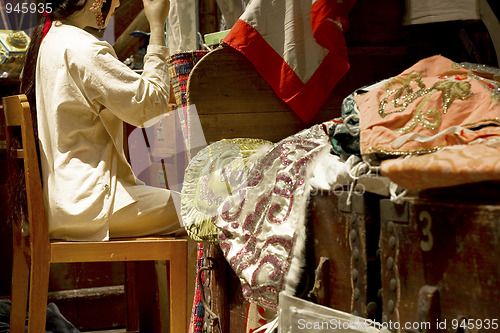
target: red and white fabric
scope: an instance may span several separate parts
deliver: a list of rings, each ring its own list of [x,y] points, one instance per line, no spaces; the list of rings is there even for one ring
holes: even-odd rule
[[[248,58],[281,99],[287,103],[303,121],[309,122],[324,103],[335,86],[349,69],[349,64],[343,30],[347,23],[347,16],[356,0],[253,0],[225,38],[223,42],[239,51]]]

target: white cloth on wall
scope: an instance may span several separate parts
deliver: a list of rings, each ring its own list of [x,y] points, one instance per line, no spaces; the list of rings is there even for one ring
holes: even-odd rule
[[[446,21],[459,20],[469,20],[480,19],[479,13],[478,0],[442,0],[438,1],[434,0],[407,0],[407,5],[405,19],[405,24],[421,24]]]
[[[170,9],[168,21],[168,46],[172,54],[186,51],[190,51],[198,49],[197,38],[198,25],[196,0],[170,0]]]
[[[282,100],[305,122],[310,122],[327,99],[333,89],[349,68],[347,49],[342,28],[347,22],[348,13],[354,4],[355,0],[285,0],[281,1],[255,0],[250,2],[245,11],[232,27],[223,42],[242,53],[251,63]]]
[[[136,179],[126,158],[123,147],[123,121],[136,126],[151,126],[167,109],[169,94],[169,76],[166,60],[168,48],[151,44],[144,59],[144,70],[141,76],[118,60],[111,44],[99,40],[84,30],[55,21],[41,44],[36,67],[36,105],[45,201],[48,208],[47,212],[50,237],[79,241],[106,240],[109,236],[109,222],[111,215],[137,202],[145,189],[141,187],[140,193],[134,190],[141,182]],[[150,188],[152,192],[167,191],[161,200],[148,201],[148,209],[156,210],[166,205],[170,193],[166,189]]]
[[[243,13],[246,7],[250,0],[217,0],[217,4],[221,11],[223,17],[225,21],[227,28],[231,28]]]

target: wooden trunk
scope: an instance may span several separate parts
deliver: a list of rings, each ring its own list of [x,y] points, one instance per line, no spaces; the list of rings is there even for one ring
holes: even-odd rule
[[[308,271],[313,271],[316,266],[316,291],[313,300],[320,304],[339,310],[375,320],[380,320],[381,312],[381,301],[377,295],[380,288],[380,261],[377,254],[379,233],[379,196],[370,194],[360,195],[353,195],[351,204],[347,203],[347,192],[325,195],[319,194],[311,197],[310,212],[310,229],[313,240],[312,252],[314,256],[314,267],[309,267]],[[328,265],[321,267],[322,258],[327,259]],[[320,269],[327,270],[321,273]]]
[[[225,46],[213,50],[197,63],[190,74],[187,86],[187,104],[195,105],[207,143],[211,143],[221,139],[240,138],[258,138],[277,142],[310,126],[302,121],[285,102],[278,98],[267,82],[263,79],[246,57],[231,47]],[[319,123],[340,115],[339,105],[341,101],[333,94],[311,123]]]
[[[394,332],[405,332],[405,323],[415,329],[420,321],[425,324],[428,332],[491,332],[499,330],[500,298],[500,267],[497,262],[500,251],[500,206],[474,202],[470,192],[468,196],[461,196],[461,201],[443,200],[444,196],[438,198],[422,198],[408,199],[398,206],[388,200],[381,201],[381,234],[380,243],[382,267],[383,305],[383,318],[385,322],[396,321],[401,324],[401,328],[392,326]]]

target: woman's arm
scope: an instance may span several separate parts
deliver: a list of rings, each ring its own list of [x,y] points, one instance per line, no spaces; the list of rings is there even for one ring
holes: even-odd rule
[[[165,24],[168,17],[170,5],[170,0],[143,0],[145,13],[150,25],[150,45],[156,45],[165,46]]]

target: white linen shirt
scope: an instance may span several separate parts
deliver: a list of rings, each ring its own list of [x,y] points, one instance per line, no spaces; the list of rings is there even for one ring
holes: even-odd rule
[[[50,238],[83,241],[97,241],[109,239],[108,219],[112,213],[137,201],[132,185],[140,184],[127,161],[123,148],[123,121],[139,127],[152,125],[167,109],[169,97],[169,76],[166,62],[168,47],[149,45],[144,61],[144,70],[141,76],[118,60],[112,47],[107,42],[101,41],[80,28],[55,21],[40,46],[36,70],[36,100],[39,140],[45,200],[47,211]]]

